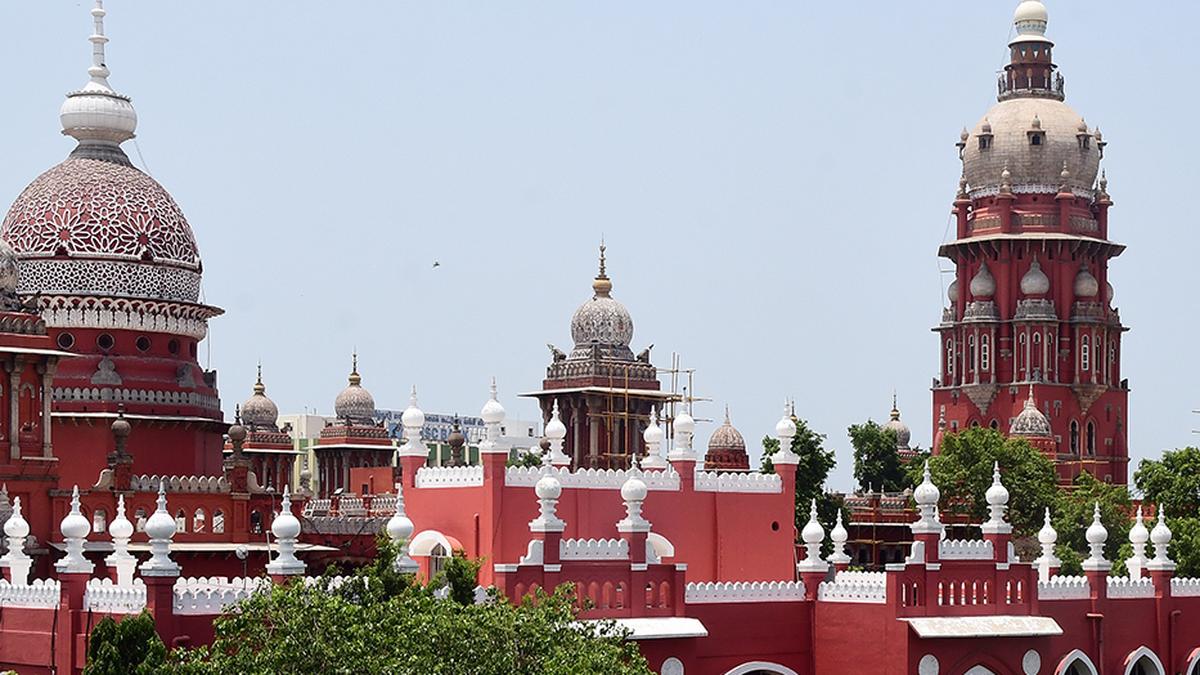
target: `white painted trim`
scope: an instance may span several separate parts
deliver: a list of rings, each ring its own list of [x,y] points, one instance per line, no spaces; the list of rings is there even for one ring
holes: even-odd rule
[[[752,672],[760,670],[775,673],[779,675],[799,675],[797,672],[783,665],[768,662],[756,661],[742,664],[726,672],[725,675],[745,675]]]
[[[1053,675],[1063,675],[1076,661],[1080,662],[1087,667],[1092,675],[1098,675],[1098,670],[1087,654],[1081,650],[1077,649],[1064,656],[1055,670]]]
[[[1143,645],[1126,657],[1124,675],[1131,675],[1136,664],[1142,657],[1146,657],[1158,668],[1158,675],[1165,675],[1166,670],[1158,656],[1151,650],[1147,646]]]
[[[1184,675],[1197,675],[1200,671],[1200,647],[1197,647],[1189,653],[1187,665],[1184,670]]]
[[[433,548],[440,543],[449,554],[455,549],[450,542],[441,532],[434,530],[424,530],[413,537],[409,545],[408,556],[420,556],[427,557],[431,555]]]

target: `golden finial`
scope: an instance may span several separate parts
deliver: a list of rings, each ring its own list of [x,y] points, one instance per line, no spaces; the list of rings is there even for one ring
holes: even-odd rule
[[[893,404],[890,416],[892,420],[899,420],[900,414],[897,404],[897,395],[895,389],[893,392]]]
[[[602,237],[599,249],[599,272],[593,283],[594,294],[598,297],[607,297],[611,290],[612,284],[606,274],[606,246]]]
[[[262,380],[262,371],[261,360],[257,365],[257,379],[254,388],[254,393],[261,395],[265,393],[265,386]]]
[[[355,386],[361,384],[361,377],[357,370],[357,355],[356,350],[352,354],[352,371],[348,379],[350,384]]]

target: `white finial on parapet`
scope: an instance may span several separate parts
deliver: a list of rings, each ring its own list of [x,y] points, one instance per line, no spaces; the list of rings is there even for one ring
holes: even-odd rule
[[[797,426],[794,420],[794,405],[785,399],[784,414],[777,423],[775,429],[777,439],[779,443],[779,450],[771,456],[772,464],[798,464],[800,458],[791,448],[793,439],[797,432]]]
[[[797,565],[797,569],[802,572],[824,572],[828,567],[827,563],[820,558],[820,550],[824,539],[825,533],[817,518],[816,498],[811,501],[810,514],[810,519],[801,531],[801,536],[806,548],[806,557]]]
[[[848,533],[844,526],[841,507],[839,507],[836,518],[836,523],[830,534],[833,545],[833,549],[832,554],[828,557],[828,562],[837,565],[848,565],[852,560],[846,551],[846,543],[848,539]]]
[[[642,462],[642,466],[647,469],[658,469],[667,467],[667,463],[661,453],[661,449],[665,434],[660,425],[656,409],[652,407],[648,425],[643,434],[643,438],[646,448],[646,455]]]
[[[74,485],[71,502],[71,508],[60,524],[60,531],[63,535],[66,547],[66,555],[55,564],[55,569],[60,573],[91,573],[94,568],[94,564],[85,558],[83,554],[86,537],[90,529],[90,522],[82,515],[78,487]]]
[[[394,567],[396,571],[409,574],[416,573],[420,566],[408,555],[408,544],[415,529],[414,524],[405,512],[403,493],[403,488],[401,484],[397,484],[397,498],[395,512],[386,525],[387,534],[397,548],[397,552]]]
[[[649,532],[652,524],[642,516],[642,508],[648,492],[648,488],[640,475],[640,470],[635,468],[621,487],[621,494],[626,510],[626,517],[619,521],[616,526],[618,532]]]
[[[562,486],[555,474],[555,470],[548,467],[543,467],[543,474],[535,485],[535,493],[539,502],[539,516],[529,523],[531,532],[562,532],[565,528],[565,522],[556,515],[557,502],[561,494]]]
[[[20,496],[13,498],[12,513],[4,525],[4,533],[7,539],[8,551],[0,560],[0,564],[9,568],[11,583],[15,585],[28,585],[32,560],[23,550],[31,528],[22,514]]]
[[[501,426],[506,416],[506,412],[503,406],[499,403],[497,386],[495,376],[491,381],[489,399],[483,407],[480,414],[485,426],[485,439],[480,443],[479,450],[481,454],[495,454],[502,453],[507,454],[508,450],[500,440],[501,432]]]
[[[1061,562],[1056,556],[1054,551],[1057,540],[1057,531],[1052,527],[1050,510],[1047,506],[1044,515],[1044,523],[1037,535],[1038,541],[1041,548],[1041,555],[1035,561],[1039,571],[1039,579],[1044,582],[1049,580],[1052,570],[1060,567]]]
[[[1154,549],[1154,557],[1146,566],[1148,570],[1159,571],[1171,571],[1175,569],[1175,563],[1170,559],[1168,549],[1173,536],[1165,521],[1165,510],[1161,504],[1158,507],[1158,514],[1157,523],[1150,533],[1150,540]]]
[[[1104,549],[1109,533],[1101,521],[1101,515],[1099,503],[1094,503],[1093,521],[1084,533],[1090,550],[1090,556],[1082,562],[1083,569],[1087,571],[1106,571],[1111,569],[1111,563],[1104,558]]]
[[[998,461],[993,466],[993,482],[984,495],[989,507],[990,517],[988,521],[984,523],[981,529],[984,534],[1009,534],[1012,530],[1011,525],[1004,520],[1010,496],[1009,492],[1002,482]]]
[[[118,495],[117,507],[115,517],[109,525],[108,531],[113,543],[113,552],[104,559],[106,565],[117,572],[116,584],[121,587],[131,587],[133,583],[133,576],[136,566],[137,560],[128,550],[129,541],[135,530],[134,525],[127,519],[124,495]]]
[[[943,528],[938,517],[938,504],[940,500],[940,491],[932,480],[929,460],[927,459],[924,466],[922,481],[913,492],[913,497],[917,505],[920,518],[910,526],[914,533],[942,532]]]
[[[401,447],[399,451],[400,456],[413,457],[428,457],[428,450],[422,438],[423,428],[425,421],[425,416],[418,406],[416,388],[414,384],[411,391],[410,404],[401,415],[401,422],[404,429],[405,442]]]
[[[275,538],[278,552],[275,559],[266,566],[266,572],[271,575],[300,575],[305,573],[305,564],[295,556],[295,549],[298,537],[301,531],[301,524],[292,511],[292,506],[288,486],[284,485],[280,514],[275,517],[271,527],[271,531]]]
[[[1134,579],[1140,579],[1148,561],[1145,555],[1145,546],[1149,540],[1150,534],[1143,522],[1143,511],[1140,505],[1136,512],[1135,522],[1129,532],[1129,539],[1132,549],[1132,554],[1126,561],[1126,566],[1129,578]]]
[[[165,480],[161,480],[159,489],[156,509],[145,523],[144,530],[149,538],[151,557],[141,564],[139,570],[143,576],[171,577],[180,575],[180,568],[170,557],[170,549],[173,537],[177,530],[176,521],[167,510],[167,502],[165,486]]]
[[[695,428],[695,421],[687,410],[686,402],[681,402],[680,407],[673,422],[674,444],[668,457],[668,461],[696,461],[696,456],[692,449],[692,438]]]
[[[557,397],[553,403],[550,419],[545,428],[545,435],[549,443],[549,463],[553,466],[566,466],[570,465],[570,459],[563,451],[567,430],[565,424],[561,421],[559,405]]]

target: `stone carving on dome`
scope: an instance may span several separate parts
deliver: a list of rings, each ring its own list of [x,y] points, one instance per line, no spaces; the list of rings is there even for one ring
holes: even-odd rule
[[[616,378],[621,382],[625,381],[626,375],[632,381],[648,381],[657,379],[657,368],[647,363],[610,360],[601,359],[597,353],[597,357],[584,360],[570,359],[553,362],[547,369],[547,380],[559,380],[590,377],[597,378]]]
[[[1053,301],[1042,298],[1027,298],[1018,301],[1014,316],[1014,320],[1039,321],[1056,321],[1057,317]]]
[[[116,366],[111,357],[105,356],[100,361],[95,372],[92,376],[90,381],[92,385],[109,386],[120,386],[123,382],[122,378],[116,371]]]
[[[708,443],[708,452],[737,452],[744,453],[746,449],[744,438],[738,430],[731,424],[727,412],[725,422],[713,432]]]
[[[976,407],[980,414],[985,414],[998,391],[998,387],[994,384],[971,384],[963,387],[963,391]]]
[[[262,430],[277,431],[278,409],[276,405],[265,393],[265,386],[262,381],[260,366],[258,378],[253,390],[253,394],[241,405],[241,416],[244,424],[253,431]]]
[[[1021,277],[1020,286],[1021,293],[1028,296],[1035,295],[1045,295],[1050,289],[1050,281],[1047,275],[1043,271],[1036,256],[1035,256],[1028,271]]]
[[[198,271],[176,266],[154,265],[139,262],[104,260],[53,260],[32,258],[21,261],[18,293],[29,294],[38,292],[54,294],[91,295],[110,297],[119,296],[194,303],[198,301],[202,277]]]
[[[1026,400],[1022,410],[1010,425],[1009,434],[1019,436],[1045,438],[1053,438],[1053,433],[1049,420],[1037,407],[1033,394],[1033,389],[1031,385],[1029,396]]]
[[[964,312],[963,321],[999,321],[999,314],[995,302],[989,300],[985,301],[973,301],[968,304]]]
[[[1108,318],[1104,304],[1099,302],[1093,302],[1079,301],[1072,304],[1071,320],[1076,320],[1092,322],[1103,322]]]
[[[1099,233],[1099,227],[1098,221],[1094,219],[1074,216],[1069,218],[1069,223],[1071,230],[1080,232],[1093,233]]]
[[[199,269],[200,258],[193,234],[181,211],[169,194],[159,183],[135,168],[110,162],[88,159],[69,159],[47,171],[32,182],[13,204],[0,230],[0,235],[9,242],[21,257],[52,256],[64,251],[70,256],[91,257],[111,257],[169,262]]]
[[[40,296],[38,302],[42,317],[48,326],[59,328],[97,328],[165,333],[203,339],[207,332],[207,319],[222,313],[221,309],[200,305],[161,301],[114,298],[103,298],[95,296],[75,297],[62,295]]]
[[[996,288],[996,282],[989,269],[985,259],[970,282],[969,289],[972,297],[982,301],[990,298],[994,295]]]
[[[633,323],[628,311],[621,303],[610,297],[595,297],[578,308],[571,319],[571,332],[575,345],[569,358],[574,359],[586,359],[590,357],[594,346],[603,358],[625,361],[634,361],[634,356],[629,347],[633,334]]]

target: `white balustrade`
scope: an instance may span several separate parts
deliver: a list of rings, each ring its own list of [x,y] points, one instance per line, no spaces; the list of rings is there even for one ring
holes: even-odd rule
[[[416,472],[415,483],[416,488],[453,488],[483,486],[483,468],[480,464],[474,466],[448,467],[422,467]]]
[[[123,587],[116,585],[109,579],[92,579],[88,581],[84,598],[84,608],[95,613],[122,614],[133,614],[141,612],[145,608],[147,599],[145,583],[140,579],[134,579],[132,586]]]
[[[229,492],[230,488],[228,480],[223,476],[171,476],[143,475],[131,476],[131,489],[135,491],[157,492],[162,481],[166,482],[168,492],[213,493]]]
[[[227,607],[247,598],[259,590],[270,587],[271,581],[265,577],[228,579],[223,577],[200,578],[179,578],[174,587],[174,613],[182,615],[220,615]]]
[[[774,602],[795,602],[804,600],[805,589],[802,581],[771,581],[767,582],[710,582],[688,583],[685,588],[685,603],[692,604],[743,603]]]
[[[1038,581],[1038,600],[1061,600],[1084,599],[1090,598],[1090,585],[1087,578],[1083,576],[1052,576],[1048,581]]]

